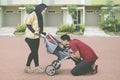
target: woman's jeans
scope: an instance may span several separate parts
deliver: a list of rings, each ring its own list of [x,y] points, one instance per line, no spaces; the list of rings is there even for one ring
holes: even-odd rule
[[[87,73],[91,71],[92,71],[92,66],[95,62],[96,61],[91,62],[87,62],[81,61],[71,70],[72,75],[77,76],[78,75],[82,75]]]
[[[30,66],[30,65],[32,61],[33,60],[34,60],[35,66],[35,67],[39,66],[38,54],[39,44],[40,39],[39,38],[37,39],[32,39],[26,38],[25,40],[29,47],[31,51],[31,52],[28,57],[27,61],[26,66]]]

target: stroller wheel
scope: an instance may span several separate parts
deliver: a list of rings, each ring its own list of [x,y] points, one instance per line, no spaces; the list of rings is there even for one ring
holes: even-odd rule
[[[45,70],[46,74],[50,76],[52,76],[56,74],[56,70],[55,67],[51,66],[53,65],[48,65]]]
[[[61,66],[60,62],[58,60],[54,60],[52,63],[52,66],[56,67],[54,68],[58,70]]]

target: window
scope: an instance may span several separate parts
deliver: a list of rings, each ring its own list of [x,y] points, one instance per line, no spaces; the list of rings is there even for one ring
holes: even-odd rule
[[[13,14],[15,12],[11,11],[6,11],[3,13],[8,14]]]
[[[97,10],[96,9],[95,14],[99,14],[100,12],[101,11]]]
[[[20,9],[17,13],[21,13]]]
[[[60,10],[60,13],[63,14],[63,10]]]
[[[55,15],[56,11],[49,10],[51,11],[47,11],[47,13],[54,13]]]
[[[95,12],[92,10],[87,10],[86,13],[89,14],[93,14]]]

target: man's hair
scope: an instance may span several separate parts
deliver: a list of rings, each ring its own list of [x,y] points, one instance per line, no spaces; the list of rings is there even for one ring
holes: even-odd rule
[[[70,41],[70,36],[66,34],[65,34],[60,37],[63,41],[65,40]]]

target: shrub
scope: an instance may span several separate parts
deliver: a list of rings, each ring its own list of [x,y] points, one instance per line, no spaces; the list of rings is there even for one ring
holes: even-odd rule
[[[80,28],[83,33],[85,30],[85,24],[80,24]]]
[[[19,24],[16,29],[18,29],[15,31],[20,32],[25,32],[26,28],[26,25],[24,24]]]
[[[107,28],[109,24],[109,22],[104,20],[105,21],[102,21],[100,25],[101,25],[101,29],[103,29],[103,30]]]
[[[75,30],[75,25],[65,24],[61,25],[59,27],[59,32],[74,32]]]
[[[114,19],[114,20],[110,18],[101,22],[101,29],[111,32],[117,32],[118,30],[117,31],[119,23],[120,20],[116,19]]]
[[[120,32],[120,21],[119,19],[117,26],[116,24],[117,28],[117,31]]]

